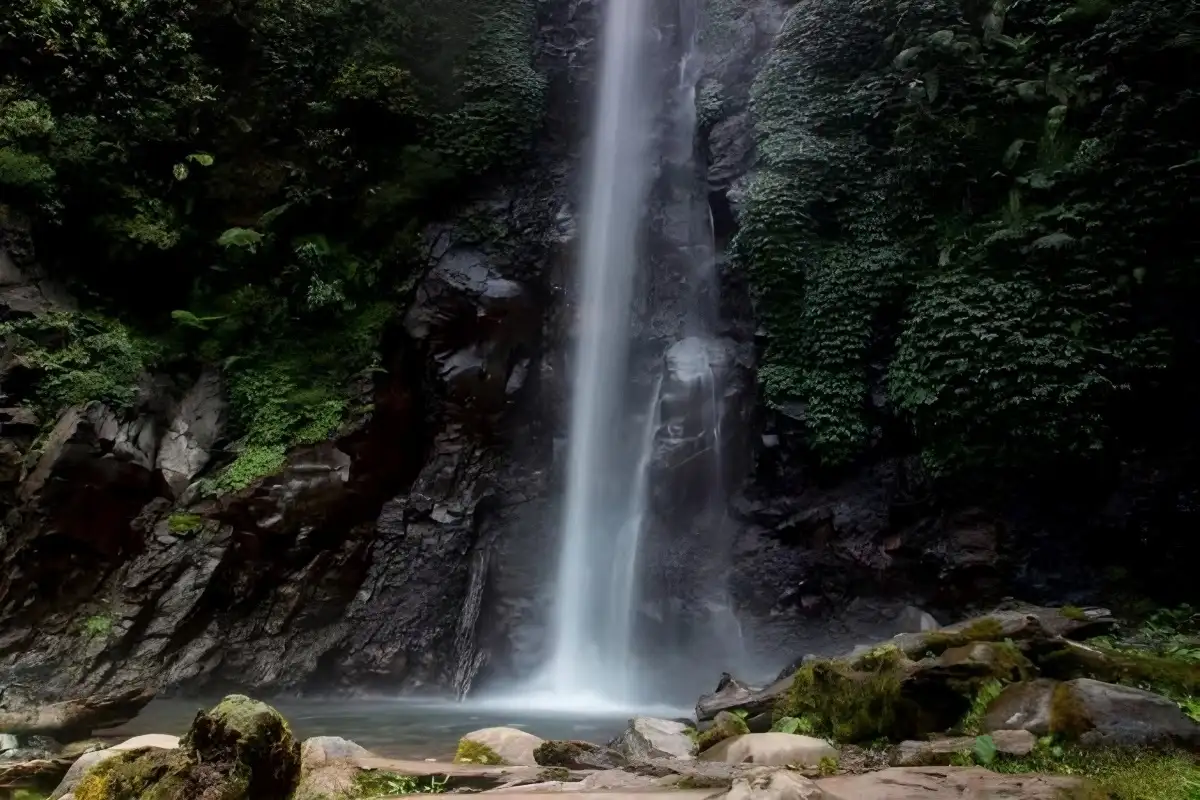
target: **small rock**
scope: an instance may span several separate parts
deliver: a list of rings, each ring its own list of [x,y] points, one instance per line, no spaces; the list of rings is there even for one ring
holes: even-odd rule
[[[304,774],[289,800],[327,800],[331,798],[354,797],[358,788],[357,779],[360,769],[345,760],[326,762],[312,768],[305,767]]]
[[[7,751],[16,750],[21,746],[16,736],[6,733],[4,733],[0,735],[0,755]]]
[[[498,757],[499,763],[523,766],[539,766],[534,757],[534,751],[546,741],[526,731],[510,727],[491,727],[468,733],[460,739],[458,750],[463,757],[456,756],[456,762],[465,763],[469,760],[475,763],[480,763],[470,759],[467,753],[472,750],[488,751]],[[464,745],[464,743],[476,745],[476,749]]]
[[[763,733],[770,732],[774,722],[772,713],[766,712],[749,717],[745,721],[750,733]]]
[[[688,726],[680,722],[647,717],[638,717],[630,720],[628,728],[609,745],[614,749],[630,759],[661,758],[672,757],[679,758],[693,758],[696,751],[696,742],[687,734]]]
[[[340,737],[328,736],[310,737],[301,744],[301,756],[302,772],[307,772],[333,762],[345,761],[349,759],[374,756],[371,752],[353,742]]]
[[[917,607],[910,605],[904,608],[896,619],[897,633],[920,633],[938,630],[941,626],[933,616]]]
[[[982,726],[985,731],[993,732],[1001,730],[1025,730],[1037,736],[1049,735],[1051,724],[1051,706],[1057,682],[1049,679],[1038,679],[1007,686],[988,707],[982,721]]]
[[[747,779],[740,779],[735,782],[728,792],[718,796],[724,800],[823,800],[825,796],[821,789],[812,781],[794,772],[779,770],[768,774]]]
[[[699,755],[699,759],[736,764],[752,763],[756,765],[773,766],[797,765],[814,767],[819,765],[823,758],[837,758],[838,750],[822,739],[794,734],[773,732],[745,734],[722,740]]]

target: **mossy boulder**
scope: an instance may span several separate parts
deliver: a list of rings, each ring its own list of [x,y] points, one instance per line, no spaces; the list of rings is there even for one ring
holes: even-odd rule
[[[1053,735],[1091,747],[1179,748],[1200,752],[1200,726],[1186,716],[1176,704],[1162,696],[1140,689],[1087,679],[1078,679],[1066,682],[1042,679],[1009,686],[992,702],[983,718],[983,728],[988,731],[1025,730],[1035,735]]]
[[[727,711],[721,711],[715,717],[710,727],[700,733],[696,740],[697,752],[704,752],[723,740],[750,733],[748,725],[743,717]]]
[[[198,714],[182,744],[200,763],[225,763],[238,765],[249,772],[248,792],[256,800],[270,800],[287,797],[296,785],[301,769],[301,749],[284,718],[274,709],[266,704],[242,695],[230,695],[210,711]]]
[[[294,793],[300,772],[300,748],[280,714],[266,704],[233,694],[209,711],[199,713],[178,749],[143,748],[126,751],[100,762],[87,771],[74,789],[75,800],[286,800]]]

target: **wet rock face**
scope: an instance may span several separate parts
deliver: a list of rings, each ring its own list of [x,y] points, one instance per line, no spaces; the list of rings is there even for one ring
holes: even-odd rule
[[[205,499],[194,487],[223,435],[225,409],[219,377],[211,372],[179,385],[156,380],[128,414],[94,406],[68,411],[36,461],[25,463],[39,423],[19,408],[19,365],[0,364],[3,391],[0,418],[0,503],[7,515],[1,540],[5,568],[0,590],[0,674],[52,696],[103,684],[115,688],[153,685],[199,692],[232,685],[277,690],[386,688],[390,691],[464,691],[493,657],[502,672],[518,634],[542,614],[531,587],[542,585],[544,496],[565,379],[562,354],[546,344],[548,332],[559,342],[560,303],[570,237],[570,179],[578,131],[577,96],[592,79],[598,11],[593,3],[558,0],[540,5],[536,61],[549,80],[551,100],[543,138],[527,165],[499,186],[486,187],[455,217],[427,231],[428,268],[407,308],[380,344],[386,372],[363,390],[362,403],[375,409],[334,439],[292,451],[283,470],[234,494]],[[0,317],[37,312],[53,293],[35,280],[28,257],[4,259],[0,276]]]

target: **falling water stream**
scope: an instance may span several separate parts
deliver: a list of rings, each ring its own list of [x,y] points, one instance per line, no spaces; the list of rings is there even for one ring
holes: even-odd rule
[[[634,700],[629,665],[628,620],[616,620],[610,612],[613,587],[632,585],[635,575],[618,575],[619,566],[632,563],[614,553],[614,544],[629,516],[613,506],[622,470],[618,431],[623,422],[632,292],[639,259],[637,242],[650,179],[650,118],[644,68],[649,29],[646,0],[607,0],[602,38],[602,59],[583,209],[580,304],[572,394],[567,485],[550,660],[542,683],[561,704],[628,703]]]
[[[633,293],[645,256],[642,240],[652,182],[661,162],[669,175],[685,175],[694,169],[695,98],[702,65],[698,48],[700,0],[677,0],[673,22],[678,57],[677,78],[663,93],[653,75],[665,37],[653,24],[664,10],[648,0],[606,0],[591,144],[586,166],[579,268],[579,313],[575,343],[567,469],[558,575],[551,625],[551,653],[543,673],[530,685],[525,702],[563,708],[645,708],[653,699],[644,666],[635,654],[636,618],[641,598],[641,552],[650,514],[651,480],[665,382],[661,375],[639,392],[629,370]],[[687,221],[683,229],[671,230],[664,239],[689,265],[682,313],[687,336],[708,334],[714,321],[711,230],[701,191],[668,177],[670,202],[683,204]],[[702,402],[713,434],[719,434],[721,386],[706,360]],[[670,116],[656,126],[664,108]],[[710,451],[720,454],[715,440]]]

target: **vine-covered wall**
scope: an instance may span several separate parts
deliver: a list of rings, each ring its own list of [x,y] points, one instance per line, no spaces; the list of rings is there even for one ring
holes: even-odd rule
[[[769,335],[761,376],[768,399],[803,418],[809,447],[826,465],[850,462],[880,441],[880,433],[900,430],[923,455],[926,466],[943,475],[1014,469],[1024,473],[1080,459],[1115,457],[1146,446],[1165,419],[1146,419],[1195,388],[1188,366],[1196,339],[1190,311],[1197,289],[1196,183],[1200,105],[1194,81],[1200,49],[1200,17],[1193,3],[1122,0],[954,2],[950,0],[804,0],[791,11],[774,53],[753,88],[760,164],[750,188],[734,252],[755,281],[759,314]]]

